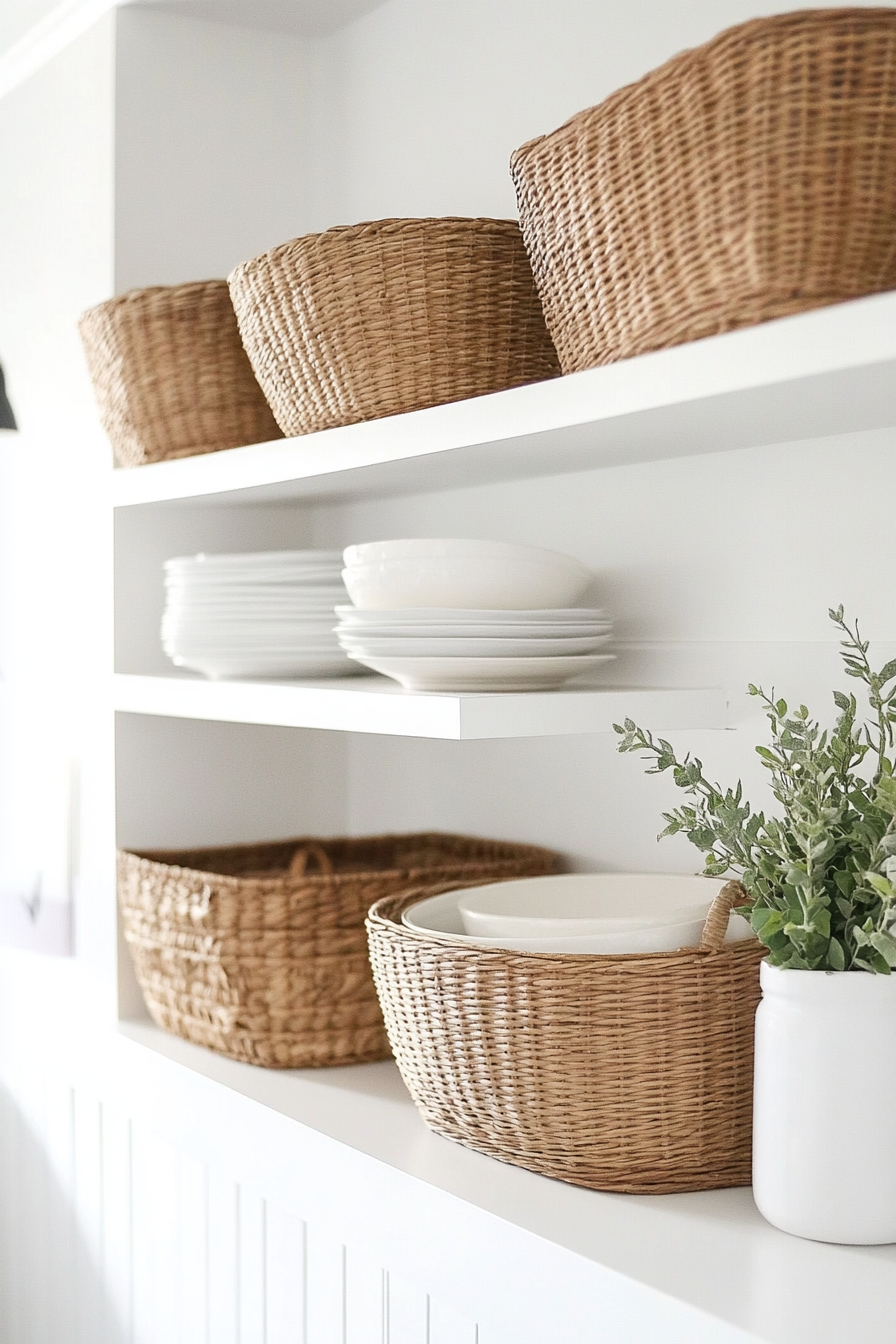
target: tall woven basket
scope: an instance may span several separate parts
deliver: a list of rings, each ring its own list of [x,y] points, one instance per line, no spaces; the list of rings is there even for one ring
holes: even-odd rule
[[[389,1056],[389,1047],[371,975],[364,926],[365,916],[372,902],[408,887],[465,886],[557,871],[558,855],[535,847],[459,836],[427,833],[348,839],[297,839],[265,844],[185,851],[122,852],[119,856],[119,897],[124,933],[150,1014],[161,1028],[238,1060],[278,1068],[313,1067],[371,1061]]]
[[[298,238],[241,265],[228,278],[244,344],[281,429],[290,436],[477,396],[558,375],[559,363],[548,333],[518,225],[507,220],[449,218],[441,219],[387,219]]]
[[[119,466],[129,466],[209,452],[282,437],[242,347],[226,281],[215,280],[131,291],[91,309],[81,317],[79,328],[104,428],[109,436]]]
[[[671,1193],[749,1184],[751,1173],[753,1021],[759,998],[759,964],[766,951],[755,939],[723,944],[729,911],[746,896],[739,884],[727,884],[710,910],[700,947],[655,955],[590,956],[516,953],[419,934],[401,924],[401,912],[421,894],[407,893],[380,900],[367,918],[371,961],[392,1049],[405,1082],[426,1123],[438,1133],[498,1159],[581,1186],[627,1193]]]
[[[511,158],[523,234],[564,374],[778,317],[896,287],[896,8],[804,10],[741,24],[671,61],[550,133],[522,146]]]

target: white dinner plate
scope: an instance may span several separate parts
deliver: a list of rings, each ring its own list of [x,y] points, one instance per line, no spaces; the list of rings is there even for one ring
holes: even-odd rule
[[[241,678],[255,678],[290,679],[357,675],[364,670],[342,656],[320,655],[303,657],[296,655],[286,658],[254,652],[228,655],[223,653],[174,656],[175,665],[200,672],[212,679]]]
[[[358,635],[339,634],[339,642],[350,654],[362,657],[475,657],[498,658],[586,654],[596,651],[610,636],[573,637],[532,639],[502,638],[432,639],[411,637],[399,638],[380,638],[365,634]]]
[[[591,655],[521,658],[422,658],[353,657],[365,666],[397,681],[406,689],[414,691],[445,692],[505,692],[554,689],[566,682],[614,659],[615,655]]]
[[[200,553],[190,556],[172,557],[165,561],[166,568],[190,570],[197,569],[209,570],[297,567],[319,567],[342,568],[344,563],[342,552],[323,550],[295,550],[291,551],[278,551],[235,553]]]
[[[351,605],[337,605],[335,609],[342,623],[362,626],[375,625],[394,627],[416,626],[423,623],[446,625],[462,624],[470,626],[516,624],[539,625],[566,622],[607,625],[611,623],[609,615],[604,609],[573,608],[502,610],[455,608],[412,608],[385,610],[362,609]]]
[[[369,636],[380,638],[478,638],[512,638],[535,639],[571,637],[585,638],[611,635],[613,627],[611,623],[592,623],[498,624],[491,625],[441,624],[428,623],[399,625],[357,625],[340,622],[336,632],[358,640]]]

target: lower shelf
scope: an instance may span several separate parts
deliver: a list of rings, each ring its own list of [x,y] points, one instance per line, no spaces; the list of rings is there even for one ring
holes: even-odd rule
[[[892,1291],[896,1247],[846,1247],[809,1242],[777,1231],[760,1217],[748,1188],[679,1195],[610,1195],[578,1188],[496,1161],[436,1136],[424,1126],[392,1062],[342,1068],[281,1072],[235,1063],[165,1034],[148,1023],[119,1024],[119,1041],[142,1053],[121,1061],[123,1076],[133,1070],[152,1108],[170,1111],[174,1094],[195,1122],[228,1134],[237,1115],[244,1143],[260,1142],[266,1110],[295,1123],[283,1133],[283,1149],[269,1154],[277,1170],[289,1171],[312,1146],[309,1130],[335,1146],[326,1160],[345,1174],[355,1206],[390,1195],[374,1216],[388,1223],[389,1211],[407,1207],[411,1189],[417,1189],[419,1225],[407,1229],[408,1239],[423,1243],[431,1234],[446,1237],[446,1257],[469,1253],[468,1274],[482,1273],[493,1294],[512,1291],[522,1304],[542,1288],[561,1318],[569,1305],[563,1293],[580,1294],[579,1308],[604,1322],[599,1337],[642,1344],[659,1339],[711,1344],[888,1344],[892,1337]],[[534,1318],[510,1336],[525,1341],[557,1337]],[[560,1336],[584,1342],[598,1337],[584,1326]],[[486,1215],[481,1243],[464,1243]],[[836,1283],[835,1293],[814,1292],[809,1284]],[[176,1088],[171,1063],[183,1070]],[[515,1288],[501,1280],[504,1266]]]
[[[116,674],[113,705],[118,711],[171,717],[455,740],[550,736],[613,731],[611,727],[629,715],[660,731],[682,728],[720,728],[726,725],[727,696],[719,689],[655,689],[583,688],[545,692],[473,694],[411,693],[382,677],[349,678],[310,682],[209,681],[193,677]]]

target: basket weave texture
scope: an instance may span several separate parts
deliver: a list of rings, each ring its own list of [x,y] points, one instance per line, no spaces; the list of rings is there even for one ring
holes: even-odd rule
[[[79,328],[103,424],[120,467],[209,452],[282,437],[253,374],[241,342],[226,281],[214,280],[169,287],[155,287],[131,291],[89,310],[81,317]]]
[[[257,376],[284,434],[296,435],[472,397],[558,375],[559,363],[548,333],[517,222],[507,220],[449,218],[441,219],[390,219],[337,228],[293,240],[239,266],[228,279],[242,337]]]
[[[385,895],[409,887],[425,890],[446,882],[462,886],[557,871],[558,855],[536,847],[449,835],[427,833],[351,839],[297,839],[264,844],[184,851],[119,853],[119,896],[124,932],[150,1014],[159,1027],[235,1059],[270,1067],[295,1068],[366,1062],[389,1056],[389,1047],[371,975],[364,925],[369,906]]]
[[[565,373],[896,287],[896,8],[845,8],[803,11],[747,22],[678,57],[547,135],[523,145],[510,159],[524,236],[548,323]]]
[[[400,922],[401,911],[419,897],[411,892],[383,899],[369,912],[368,929],[372,966],[390,1040],[401,1074],[426,1123],[436,1132],[492,1157],[577,1185],[626,1193],[670,1193],[750,1184],[751,1171],[753,1020],[759,997],[759,964],[766,950],[754,939],[722,945],[730,907],[746,896],[739,884],[728,884],[711,909],[700,948],[653,955],[589,956],[526,954],[459,944],[406,929]]]

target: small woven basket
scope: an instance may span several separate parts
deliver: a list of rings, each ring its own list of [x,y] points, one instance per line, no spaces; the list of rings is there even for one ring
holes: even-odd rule
[[[214,280],[168,287],[155,287],[131,291],[87,311],[80,320],[79,328],[103,424],[121,467],[210,452],[282,437],[243,349],[225,280]]]
[[[225,848],[119,854],[119,898],[124,932],[151,1017],[161,1028],[235,1059],[281,1069],[366,1062],[387,1057],[390,1051],[370,971],[363,920],[372,902],[407,887],[464,886],[557,871],[558,855],[536,847],[441,834],[419,834],[352,839],[296,840]]]
[[[559,363],[547,331],[518,224],[507,220],[447,218],[443,219],[393,219],[337,228],[291,241],[239,266],[228,279],[245,349],[280,427],[286,435],[301,434],[472,397],[558,375]]]
[[[511,158],[523,233],[552,337],[567,373],[828,304],[896,287],[896,8],[846,8],[800,11],[741,24],[686,52],[547,135],[523,145]]]
[[[585,956],[516,953],[423,935],[401,925],[401,911],[422,895],[410,892],[380,900],[370,913],[367,925],[373,971],[391,1045],[404,1080],[426,1123],[436,1132],[492,1157],[568,1182],[602,1190],[632,1193],[671,1193],[750,1184],[754,1019],[759,997],[759,964],[766,951],[755,939],[723,944],[729,910],[747,897],[740,884],[730,883],[720,892],[709,913],[700,948],[650,955]]]

